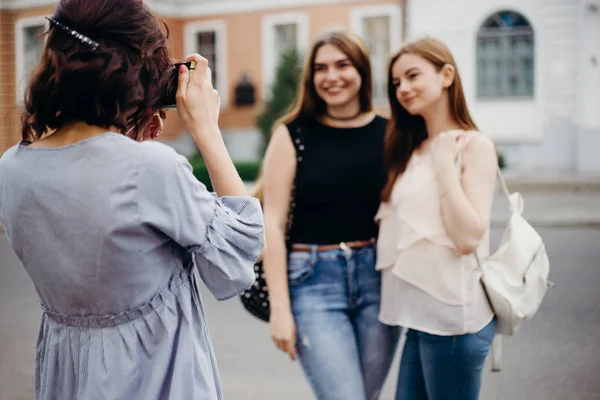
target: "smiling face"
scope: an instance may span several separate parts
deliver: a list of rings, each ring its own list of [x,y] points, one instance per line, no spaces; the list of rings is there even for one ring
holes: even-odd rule
[[[397,177],[404,172],[413,153],[428,137],[427,120],[440,122],[445,125],[448,121],[464,130],[478,130],[468,110],[457,65],[449,48],[441,41],[435,38],[425,37],[408,43],[391,56],[387,74],[387,90],[390,107],[390,116],[384,152],[388,165],[388,181],[382,192],[382,200],[386,201],[390,199]]]
[[[408,53],[400,56],[392,67],[392,83],[395,89],[396,94],[396,98],[402,107],[412,115],[422,115],[438,103],[447,92],[446,90],[452,83],[454,76],[453,68],[449,65],[445,65],[439,70],[430,62],[418,55]]]
[[[361,87],[362,81],[360,74],[347,55],[335,46],[330,44],[325,44],[318,49],[314,59],[313,68],[314,72],[313,79],[315,90],[318,96],[330,107],[338,107],[348,105],[359,100],[359,92]]]

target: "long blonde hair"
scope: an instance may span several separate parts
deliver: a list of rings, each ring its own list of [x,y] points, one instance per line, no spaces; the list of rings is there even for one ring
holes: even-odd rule
[[[367,112],[372,111],[372,77],[371,66],[367,48],[359,37],[353,33],[345,30],[333,30],[322,33],[313,44],[305,61],[298,91],[294,102],[291,107],[289,112],[275,122],[273,128],[286,124],[300,117],[315,119],[326,112],[326,104],[317,94],[314,83],[314,63],[318,50],[323,46],[329,44],[334,46],[347,56],[360,75],[362,83],[359,92],[360,112]],[[257,197],[263,204],[264,197],[263,190],[263,172],[261,168],[252,196]]]
[[[464,130],[478,130],[468,110],[460,76],[456,63],[448,47],[441,41],[437,39],[426,37],[407,44],[391,56],[388,68],[388,81],[387,85],[389,101],[391,110],[391,116],[386,134],[384,149],[384,157],[386,169],[388,173],[388,179],[381,196],[383,201],[389,201],[396,178],[405,171],[408,162],[413,152],[427,137],[427,133],[424,119],[419,115],[411,115],[398,101],[396,95],[397,90],[393,83],[392,70],[394,65],[402,55],[409,54],[418,55],[432,64],[438,72],[445,65],[452,65],[455,70],[454,80],[447,90],[451,117]]]

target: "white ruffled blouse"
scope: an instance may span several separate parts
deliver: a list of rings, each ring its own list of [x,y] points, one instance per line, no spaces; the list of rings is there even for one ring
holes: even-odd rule
[[[381,322],[391,325],[397,325],[437,335],[452,335],[478,332],[491,321],[494,315],[481,284],[481,273],[474,255],[460,255],[447,233],[442,219],[440,195],[432,158],[429,152],[421,155],[413,154],[404,173],[398,177],[393,189],[390,201],[382,203],[375,219],[381,224],[377,247],[378,253],[376,268],[382,271],[382,300],[379,318]],[[489,231],[482,240],[477,253],[482,256],[489,253]],[[463,149],[469,139],[459,141]]]

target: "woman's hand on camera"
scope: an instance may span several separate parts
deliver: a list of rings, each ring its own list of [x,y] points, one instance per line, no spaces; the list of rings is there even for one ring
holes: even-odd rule
[[[180,117],[186,124],[190,133],[203,157],[214,189],[218,196],[248,196],[247,191],[229,155],[218,126],[220,107],[220,98],[218,92],[213,88],[211,80],[211,71],[208,67],[208,61],[197,53],[185,58],[196,64],[194,71],[190,71],[184,66],[180,67],[178,86],[176,97],[177,110]]]
[[[184,66],[180,66],[178,88],[176,96],[178,114],[188,127],[192,135],[198,135],[202,136],[215,131],[218,132],[218,122],[220,110],[220,97],[217,91],[213,87],[211,80],[211,72],[206,59],[198,54],[192,54],[185,59],[188,61],[193,61],[196,65],[193,73]]]
[[[294,319],[291,310],[287,312],[272,312],[270,316],[270,328],[272,340],[280,350],[288,354],[291,360],[295,362],[296,356],[296,329]]]

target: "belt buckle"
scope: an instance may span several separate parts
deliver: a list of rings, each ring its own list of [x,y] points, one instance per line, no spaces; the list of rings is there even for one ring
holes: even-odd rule
[[[352,251],[352,249],[345,243],[347,242],[340,242],[339,246],[348,256],[351,255]]]

